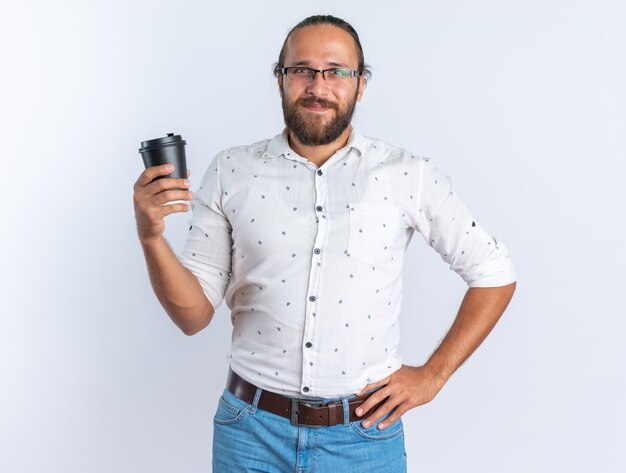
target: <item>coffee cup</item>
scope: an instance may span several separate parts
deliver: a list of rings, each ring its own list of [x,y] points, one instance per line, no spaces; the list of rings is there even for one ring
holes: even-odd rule
[[[145,168],[166,164],[170,164],[174,165],[174,171],[168,174],[157,176],[152,182],[158,179],[165,178],[178,178],[187,179],[187,169],[185,149],[186,141],[182,139],[181,135],[176,135],[173,133],[167,133],[167,136],[140,142],[142,147],[138,150],[142,157]],[[189,200],[173,200],[160,205],[170,205],[178,203],[189,203]],[[185,188],[176,188],[182,190],[188,190]]]

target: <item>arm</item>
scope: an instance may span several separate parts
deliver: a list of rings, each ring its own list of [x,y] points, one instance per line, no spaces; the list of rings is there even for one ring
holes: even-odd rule
[[[515,291],[516,282],[507,285],[498,287],[481,287],[469,288],[464,297],[455,320],[441,343],[431,356],[424,366],[430,370],[440,389],[456,370],[480,345],[491,331],[507,307]]]
[[[141,242],[147,264],[150,280],[154,291],[159,301],[175,324],[187,335],[193,335],[207,326],[210,322],[214,314],[214,309],[203,291],[197,278],[186,268],[180,262],[164,238],[160,238],[147,242]]]
[[[457,368],[469,357],[488,335],[506,308],[515,290],[516,273],[506,245],[501,241],[497,241],[483,226],[453,187],[450,177],[444,174],[430,161],[424,161],[422,168],[422,182],[419,206],[423,210],[415,225],[426,241],[441,257],[469,286],[455,319],[444,339],[425,365],[442,386]]]
[[[458,367],[470,356],[489,334],[510,302],[516,286],[516,274],[507,248],[502,241],[498,241],[484,228],[452,186],[450,179],[425,159],[421,162],[420,195],[417,204],[415,227],[428,243],[469,286],[455,319],[442,342],[423,366],[412,366],[404,365],[385,379],[365,386],[359,394],[380,386],[361,407],[367,412],[371,407],[389,397],[373,414],[368,414],[363,426],[367,428],[387,412],[394,410],[384,422],[379,423],[379,429],[394,422],[408,410],[431,401]]]
[[[371,395],[357,411],[358,416],[366,412],[382,400],[389,398],[363,421],[363,426],[366,428],[375,423],[386,413],[393,409],[393,411],[385,421],[378,424],[378,428],[382,429],[394,422],[410,409],[430,402],[442,388],[454,371],[469,357],[488,335],[506,308],[515,290],[516,282],[498,287],[477,287],[468,289],[453,323],[440,345],[423,366],[411,366],[405,365],[388,377],[378,382],[365,386],[359,395],[379,386],[384,386]]]

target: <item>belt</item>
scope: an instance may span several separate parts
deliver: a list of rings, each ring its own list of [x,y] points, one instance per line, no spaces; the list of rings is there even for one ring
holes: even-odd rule
[[[261,409],[290,419],[291,424],[301,426],[330,426],[340,424],[344,422],[343,402],[339,401],[316,401],[299,398],[292,398],[262,389],[257,406]],[[247,403],[252,404],[256,393],[257,387],[242,378],[229,368],[227,388],[231,393]],[[366,418],[388,399],[384,399],[374,406],[367,412],[360,417],[355,414],[355,409],[369,397],[371,393],[348,399],[349,413],[350,422]]]

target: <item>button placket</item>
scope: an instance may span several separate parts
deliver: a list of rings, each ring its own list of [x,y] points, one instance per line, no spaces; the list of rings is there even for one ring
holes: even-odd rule
[[[326,218],[318,218],[326,213],[327,189],[325,175],[321,169],[317,169],[314,175],[316,194],[316,200],[314,211],[316,215],[317,232],[313,245],[307,294],[308,294],[305,313],[305,322],[302,347],[303,353],[302,360],[302,391],[310,394],[311,388],[315,389],[314,370],[317,369],[314,349],[316,328],[316,314],[319,310],[319,291],[321,275],[321,260],[327,232]]]

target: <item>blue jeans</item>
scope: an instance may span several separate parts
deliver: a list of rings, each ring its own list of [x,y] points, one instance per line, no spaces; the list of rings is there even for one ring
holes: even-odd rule
[[[225,389],[219,400],[213,421],[214,425],[212,461],[213,473],[323,473],[327,472],[340,473],[356,472],[361,473],[406,473],[406,459],[402,418],[382,430],[377,429],[377,423],[388,417],[389,413],[367,429],[360,424],[364,419],[349,422],[347,401],[357,395],[332,398],[327,400],[341,400],[344,407],[344,423],[331,426],[302,426],[292,425],[289,419],[256,407],[262,390],[258,387],[252,404],[247,403]]]

